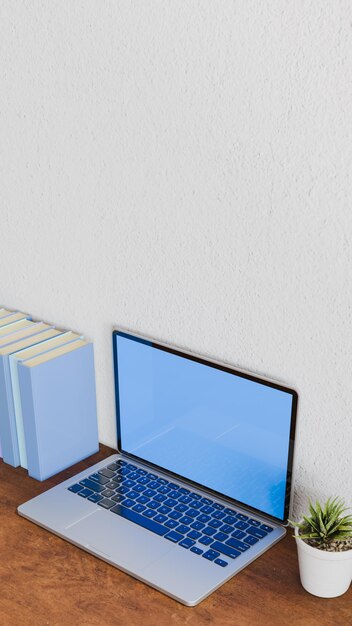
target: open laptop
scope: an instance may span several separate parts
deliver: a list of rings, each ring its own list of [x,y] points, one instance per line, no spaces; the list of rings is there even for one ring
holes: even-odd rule
[[[95,465],[19,507],[19,514],[186,605],[194,606],[285,536],[289,508],[297,396],[295,391],[275,382],[124,331],[113,331],[113,342],[118,442],[118,453]]]

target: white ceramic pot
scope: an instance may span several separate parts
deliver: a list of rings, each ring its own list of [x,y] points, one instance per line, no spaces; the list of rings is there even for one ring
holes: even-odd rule
[[[336,597],[345,593],[348,589],[352,580],[352,550],[341,552],[329,552],[317,549],[309,545],[301,539],[296,539],[298,554],[300,576],[302,585],[306,591],[316,596],[328,598]],[[298,529],[296,526],[295,531],[296,538],[298,535]]]

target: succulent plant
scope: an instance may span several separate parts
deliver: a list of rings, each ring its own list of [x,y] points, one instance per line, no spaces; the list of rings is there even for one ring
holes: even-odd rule
[[[309,500],[309,507],[310,517],[304,515],[301,523],[289,522],[299,529],[298,538],[311,540],[316,545],[327,546],[333,542],[347,541],[352,539],[352,515],[343,515],[348,509],[342,499],[337,497],[333,499],[329,498],[323,508],[317,500],[315,508]]]

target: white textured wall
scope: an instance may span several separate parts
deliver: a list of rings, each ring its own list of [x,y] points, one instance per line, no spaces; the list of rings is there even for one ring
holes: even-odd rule
[[[0,6],[1,104],[1,143],[0,302],[81,331],[95,342],[101,441],[115,445],[111,337],[112,325],[119,325],[281,380],[297,388],[300,398],[296,467],[295,515],[300,512],[304,496],[339,494],[351,500],[352,396],[351,196],[352,116],[352,6],[349,0],[281,1],[110,0],[2,1]]]

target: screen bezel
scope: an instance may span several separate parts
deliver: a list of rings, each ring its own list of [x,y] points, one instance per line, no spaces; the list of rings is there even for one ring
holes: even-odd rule
[[[149,467],[162,471],[171,477],[187,481],[188,484],[201,489],[210,494],[221,498],[234,505],[238,505],[250,512],[256,513],[267,518],[284,525],[288,523],[291,494],[292,478],[293,456],[295,436],[298,395],[295,390],[276,382],[230,366],[220,362],[208,359],[196,354],[182,350],[124,330],[116,329],[112,333],[113,347],[114,373],[117,433],[117,450],[133,460],[140,461]],[[148,460],[123,450],[121,441],[120,410],[118,376],[117,343],[115,336],[120,336],[187,359],[252,381],[284,392],[292,395],[292,405],[290,423],[290,433],[287,464],[284,515],[282,519],[269,514],[219,492],[213,490],[184,476],[175,473],[164,467],[154,464]]]

